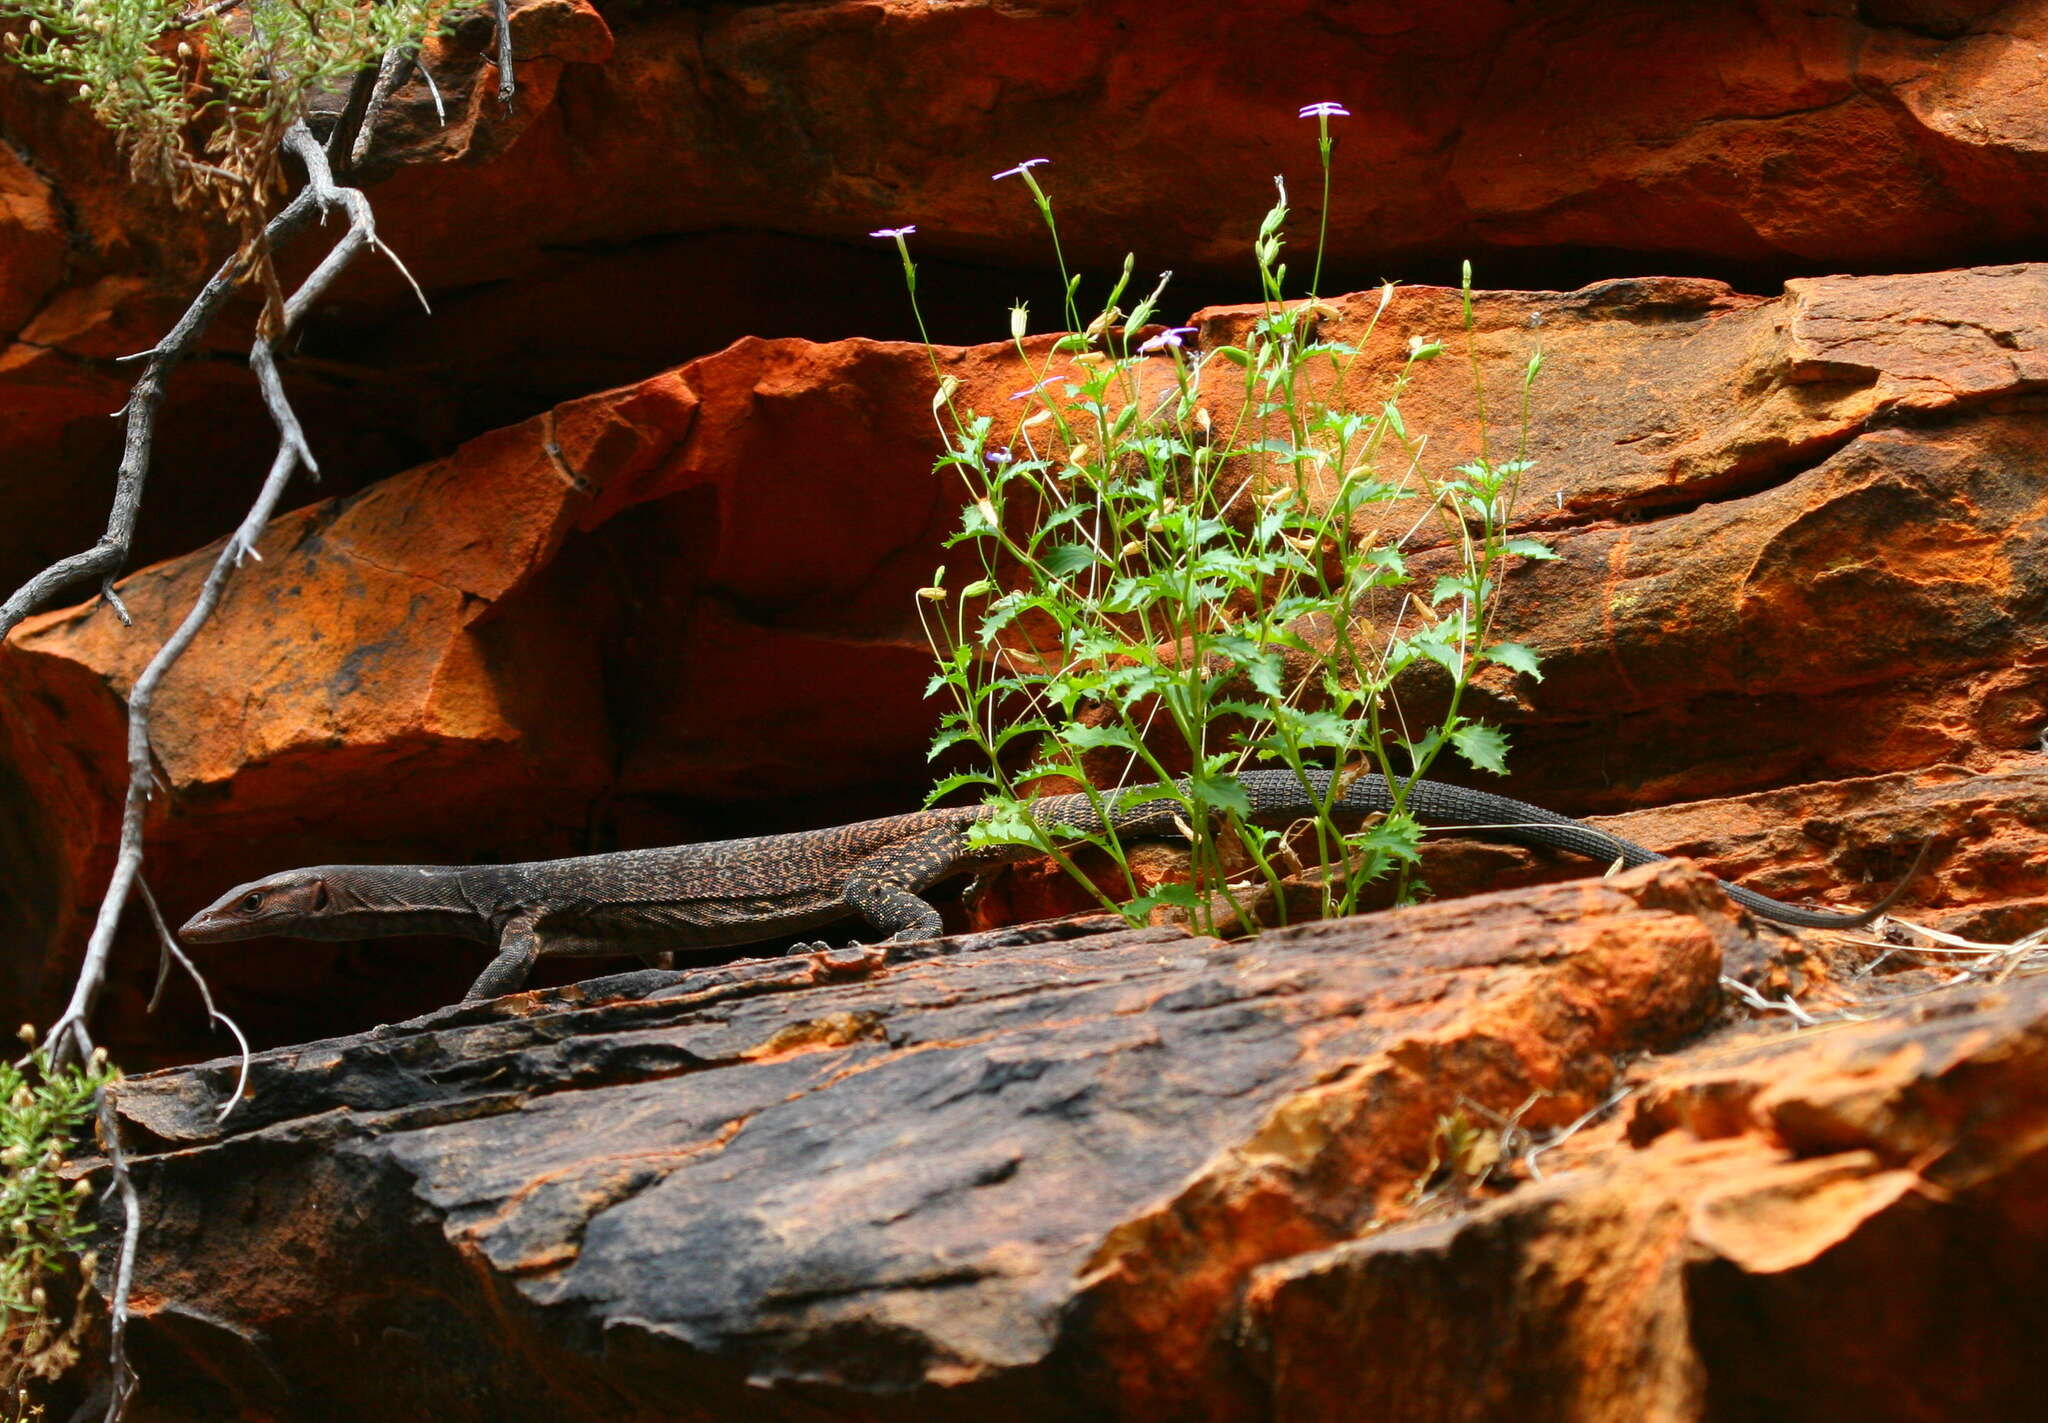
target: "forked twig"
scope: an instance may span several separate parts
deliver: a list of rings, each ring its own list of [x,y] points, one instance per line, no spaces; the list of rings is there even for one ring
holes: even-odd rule
[[[109,1399],[103,1423],[118,1423],[136,1388],[136,1375],[126,1356],[126,1334],[141,1213],[139,1201],[120,1139],[118,1124],[102,1087],[97,1108],[98,1123],[110,1170],[110,1189],[117,1194],[122,1204],[124,1223],[116,1258],[113,1289],[109,1300]]]
[[[240,1051],[240,1067],[235,1087],[216,1114],[216,1124],[222,1123],[242,1099],[250,1075],[252,1055],[245,1035],[232,1018],[218,1010],[212,998],[208,984],[171,933],[146,880],[138,875],[136,884],[158,934],[161,952],[157,987],[149,1003],[149,1010],[154,1011],[172,959],[182,966],[196,985],[209,1019],[226,1027],[236,1040]]]
[[[280,435],[277,450],[258,495],[219,553],[192,608],[135,681],[129,697],[128,754],[130,776],[115,867],[101,904],[71,1000],[45,1040],[54,1060],[85,1060],[92,1047],[85,1027],[102,988],[116,929],[140,870],[144,822],[154,773],[148,721],[157,689],[220,602],[230,576],[255,546],[290,480],[301,464],[313,469],[311,453],[276,372],[274,348],[292,332],[310,307],[364,248],[378,246],[368,201],[359,190],[337,186],[322,147],[302,121],[288,130],[283,146],[306,166],[307,185],[272,225],[294,216],[294,226],[317,212],[340,211],[349,225],[327,255],[285,302],[280,330],[257,339],[250,356],[264,400]]]

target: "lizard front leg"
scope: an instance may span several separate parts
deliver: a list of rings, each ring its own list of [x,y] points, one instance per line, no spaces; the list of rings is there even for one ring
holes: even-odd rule
[[[507,922],[501,934],[499,953],[478,977],[464,996],[464,1003],[484,1000],[517,990],[523,986],[543,947],[537,930],[538,911],[531,911],[517,915]]]
[[[936,908],[920,896],[899,886],[878,880],[855,877],[848,880],[842,890],[844,900],[855,908],[877,929],[890,935],[889,942],[900,943],[920,942],[938,937],[942,930],[942,920]]]
[[[964,842],[961,828],[946,823],[872,855],[852,867],[839,889],[841,901],[858,912],[891,943],[913,943],[937,938],[944,928],[938,910],[916,891],[942,880],[962,861]],[[793,945],[791,953],[811,952],[827,947],[822,943]]]

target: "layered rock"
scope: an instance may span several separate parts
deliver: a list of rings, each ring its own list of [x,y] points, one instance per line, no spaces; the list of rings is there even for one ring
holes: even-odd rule
[[[893,255],[862,234],[915,222],[940,339],[994,334],[1003,302],[1029,292],[1056,311],[1043,236],[1020,190],[987,175],[1024,157],[1048,155],[1068,253],[1084,266],[1112,267],[1127,250],[1188,282],[1247,276],[1251,232],[1285,172],[1297,207],[1295,268],[1318,204],[1312,125],[1292,113],[1315,97],[1344,100],[1329,226],[1331,289],[1388,275],[1443,281],[1467,257],[1492,284],[1568,286],[1603,275],[1679,271],[1768,282],[1792,273],[1911,270],[2032,254],[2048,221],[2036,84],[2046,10],[2034,0],[1750,5],[1738,13],[1638,1],[1542,15],[1485,0],[1435,6],[1198,3],[845,0],[813,5],[641,5],[601,15],[580,0],[533,0],[511,7],[522,94],[509,118],[497,109],[488,20],[476,14],[428,53],[450,110],[444,125],[423,82],[404,86],[367,170],[385,235],[449,320],[424,324],[394,268],[368,261],[306,335],[293,387],[330,475],[351,488],[550,405],[708,353],[740,335],[909,336]],[[0,584],[90,542],[102,525],[127,370],[111,360],[150,346],[223,250],[223,234],[136,189],[85,117],[11,71],[0,74],[0,398]],[[152,501],[143,557],[177,553],[226,530],[268,431],[240,373],[201,365],[172,390],[157,469],[176,495]],[[247,312],[212,343],[221,355],[246,349]]]
[[[658,378],[572,403],[365,491],[281,516],[162,695],[154,737],[166,792],[151,830],[150,873],[171,914],[185,913],[237,880],[296,862],[523,858],[820,823],[906,808],[922,793],[927,655],[912,593],[941,561],[960,495],[932,467],[931,361],[912,345],[748,341]],[[2044,268],[2024,265],[1934,276],[1804,281],[1775,301],[1683,279],[1605,284],[1572,294],[1483,293],[1473,339],[1499,415],[1539,343],[1549,364],[1532,397],[1521,522],[1563,555],[1507,580],[1501,626],[1545,655],[1546,681],[1489,681],[1483,710],[1516,726],[1515,793],[1574,812],[1835,778],[2020,766],[2048,713],[2039,501],[2025,472],[2042,458]],[[8,868],[17,934],[56,952],[13,965],[20,1010],[41,1017],[65,981],[103,881],[121,799],[118,697],[193,594],[210,552],[127,578],[132,632],[97,602],[30,621],[0,655],[4,739],[24,846]],[[1413,337],[1452,337],[1453,353],[1421,368],[1404,406],[1440,469],[1478,449],[1455,292],[1397,292],[1345,395],[1371,405]],[[1760,854],[1714,831],[1637,836],[1799,895],[1898,873],[1917,836],[1876,822],[1867,840],[1784,803],[1797,833]],[[393,1017],[435,1000],[391,996],[381,959],[310,946],[242,955],[239,968],[284,1010],[272,1042],[336,1029],[292,1014],[337,969]],[[1007,346],[940,350],[963,404],[1014,424],[1031,374]],[[1976,890],[1948,881],[1965,914],[2040,892],[1988,870]],[[1375,295],[1338,299],[1328,333],[1355,339],[1378,303]],[[1242,308],[1200,313],[1200,339],[1217,345],[1242,329]],[[1440,559],[1425,528],[1411,546],[1421,572]],[[460,989],[454,959],[421,983]],[[1233,392],[1216,382],[1213,406],[1228,421]],[[146,997],[140,958],[127,1005]]]
[[[145,1382],[135,1418],[349,1418],[399,1407],[466,1417],[1433,1419],[2021,1416],[2042,1375],[2031,1341],[2048,1262],[2039,1226],[2048,978],[1937,987],[1953,965],[1849,980],[1855,1016],[1802,1032],[1728,1008],[1727,974],[1765,983],[1788,936],[1761,938],[1698,873],[1672,864],[1591,882],[1470,898],[1224,943],[1088,923],[608,979],[459,1008],[347,1038],[258,1054],[242,1095],[234,1059],[126,1081],[113,1099],[145,1209],[133,1345]]]

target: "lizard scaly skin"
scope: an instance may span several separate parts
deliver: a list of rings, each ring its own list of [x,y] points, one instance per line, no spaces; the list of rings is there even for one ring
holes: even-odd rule
[[[285,872],[236,887],[183,925],[182,936],[197,945],[274,935],[330,941],[429,933],[452,934],[495,945],[497,954],[466,995],[466,1002],[516,990],[540,955],[655,954],[746,945],[860,916],[895,943],[937,937],[941,917],[923,893],[945,879],[996,862],[1033,856],[1028,845],[969,845],[969,828],[991,814],[985,806],[931,810],[805,832],[497,866],[319,866]],[[1419,779],[1407,787],[1407,810],[1424,823],[1633,866],[1665,858],[1641,846],[1524,801]],[[1329,787],[1328,773],[1257,769],[1236,775],[1260,823],[1282,823],[1310,813]],[[1868,911],[1842,913],[1802,909],[1723,881],[1727,894],[1757,916],[1790,926],[1844,928],[1868,923],[1893,904],[1910,875]],[[1104,793],[1110,821],[1120,836],[1173,835],[1182,809],[1171,798],[1137,799],[1126,793]],[[1099,834],[1104,824],[1095,802],[1081,794],[1033,801],[1032,814],[1043,824]],[[1369,773],[1348,780],[1336,810],[1349,818],[1384,813],[1393,805],[1384,777]]]

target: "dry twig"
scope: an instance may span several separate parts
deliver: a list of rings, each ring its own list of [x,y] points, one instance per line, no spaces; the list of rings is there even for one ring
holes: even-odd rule
[[[193,607],[138,677],[129,696],[128,754],[130,775],[115,868],[100,908],[71,999],[46,1039],[54,1060],[86,1060],[92,1046],[86,1025],[103,985],[115,931],[141,867],[143,826],[154,773],[148,719],[158,687],[217,606],[235,569],[252,554],[291,477],[301,465],[313,472],[317,468],[277,373],[274,347],[294,330],[309,308],[365,247],[379,247],[368,201],[360,191],[336,185],[323,148],[302,122],[289,129],[284,146],[306,166],[307,184],[272,224],[293,218],[293,229],[316,213],[340,212],[349,225],[323,260],[284,304],[282,328],[255,341],[250,358],[266,405],[279,432],[278,448],[258,495],[219,553]]]
[[[115,1268],[114,1286],[109,1295],[109,1399],[103,1423],[118,1423],[135,1389],[136,1377],[127,1359],[125,1345],[137,1241],[140,1229],[140,1205],[120,1138],[118,1124],[102,1088],[98,1108],[98,1121],[110,1171],[110,1189],[120,1198],[124,1222]]]

